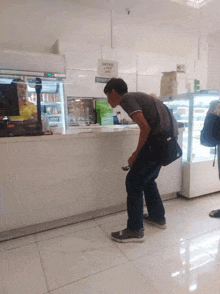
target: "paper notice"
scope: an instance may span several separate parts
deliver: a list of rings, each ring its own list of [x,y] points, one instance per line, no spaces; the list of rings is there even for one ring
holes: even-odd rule
[[[171,71],[173,72],[164,72],[162,77],[161,79],[160,96],[166,96],[177,95],[177,75],[176,71]]]

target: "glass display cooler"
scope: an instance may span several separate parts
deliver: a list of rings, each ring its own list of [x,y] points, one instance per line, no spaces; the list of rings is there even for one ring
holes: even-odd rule
[[[65,113],[64,98],[64,94],[63,81],[58,78],[41,78],[41,83],[42,87],[40,95],[41,101],[40,106],[41,104],[41,115],[42,127],[43,131],[51,130],[55,133],[60,133],[65,134],[66,130]],[[37,95],[36,91],[35,86],[36,77],[32,76],[24,76],[0,75],[0,84],[10,84],[14,79],[19,78],[23,80],[27,85],[27,89],[25,95],[27,102],[30,102],[37,106]],[[20,119],[13,119],[13,123],[19,123]]]
[[[182,189],[179,194],[189,198],[195,197],[220,191],[220,182],[218,174],[218,166],[217,161],[213,167],[215,148],[211,148],[200,145],[200,133],[203,127],[206,114],[209,108],[210,102],[214,100],[218,100],[220,96],[220,92],[205,90],[194,93],[188,93],[167,97],[161,97],[158,99],[162,100],[173,113],[177,121],[184,124],[183,141],[182,150],[183,148],[182,167]]]
[[[64,99],[64,95],[63,82],[58,79],[51,79],[41,78],[42,85],[41,96],[41,115],[42,123],[44,131],[51,130],[55,133],[60,133],[65,134],[66,130],[65,113]],[[32,81],[35,79],[31,78],[27,78],[27,100],[33,104],[37,105],[37,97],[36,92],[34,87],[31,87]]]

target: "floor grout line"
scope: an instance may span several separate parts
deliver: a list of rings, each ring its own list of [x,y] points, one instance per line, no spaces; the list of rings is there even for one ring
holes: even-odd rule
[[[41,255],[39,245],[38,247],[38,243],[36,240],[36,243],[37,247],[40,260],[41,265],[43,272],[46,286],[47,290],[48,294],[49,292],[49,286],[45,270],[43,263],[43,260]]]
[[[120,265],[122,265],[128,263],[128,261],[124,262],[122,262],[118,264],[107,268],[97,272],[90,275],[88,275],[82,278],[75,280],[75,281],[64,285],[49,291],[50,294],[57,290],[62,289],[62,288],[67,286],[70,285],[74,284],[74,283],[82,281],[90,277],[92,277],[100,273],[107,271],[107,270],[115,268],[119,266]]]

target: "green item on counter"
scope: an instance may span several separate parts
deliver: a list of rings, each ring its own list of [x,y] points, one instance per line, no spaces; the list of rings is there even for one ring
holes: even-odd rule
[[[113,109],[109,107],[107,100],[99,100],[101,101],[96,101],[95,106],[96,111],[97,115],[97,122],[101,125],[113,125]]]
[[[100,123],[102,125],[113,125],[113,116],[112,118],[108,118],[102,117]]]

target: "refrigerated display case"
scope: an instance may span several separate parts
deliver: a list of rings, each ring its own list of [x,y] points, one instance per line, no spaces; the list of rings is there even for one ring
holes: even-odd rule
[[[67,96],[68,121],[68,128],[79,126],[87,126],[97,124],[103,125],[100,120],[99,118],[99,114],[97,110],[97,103],[102,103],[106,104],[107,102],[107,109],[109,109],[109,113],[111,112],[109,119],[108,117],[107,119],[108,113],[104,119],[106,119],[105,125],[113,125],[113,112],[112,108],[108,106],[107,100],[102,98],[82,97],[77,97]]]
[[[57,79],[42,79],[41,102],[41,115],[43,127],[45,130],[50,129],[55,133],[60,133],[65,134],[66,129],[65,116],[64,96],[63,83],[61,80]],[[28,78],[27,81],[28,96],[27,100],[37,105],[37,96],[35,90],[31,85],[33,78]]]
[[[50,78],[52,79],[45,78],[41,78],[42,89],[40,94],[41,100],[41,118],[43,130],[44,131],[51,129],[55,133],[60,133],[65,134],[66,130],[65,116],[64,97],[63,81],[58,78]],[[0,75],[0,84],[10,84],[16,78],[21,78],[27,84],[26,99],[28,102],[32,103],[37,106],[37,95],[35,87],[36,77],[32,76],[6,75]]]
[[[88,98],[76,97],[68,96],[67,98],[68,118],[68,127],[75,126],[85,126],[96,123],[95,122],[94,101],[94,98]]]
[[[220,92],[205,90],[194,93],[189,93],[177,95],[169,97],[160,97],[159,99],[163,101],[173,113],[177,121],[184,124],[183,143],[182,147],[183,151],[182,164],[182,172],[183,178],[181,195],[190,198],[199,196],[220,191],[220,181],[218,175],[218,164],[213,165],[215,151],[215,147],[211,148],[200,145],[200,133],[203,127],[206,114],[209,108],[210,102],[214,100],[218,100],[220,96]]]

